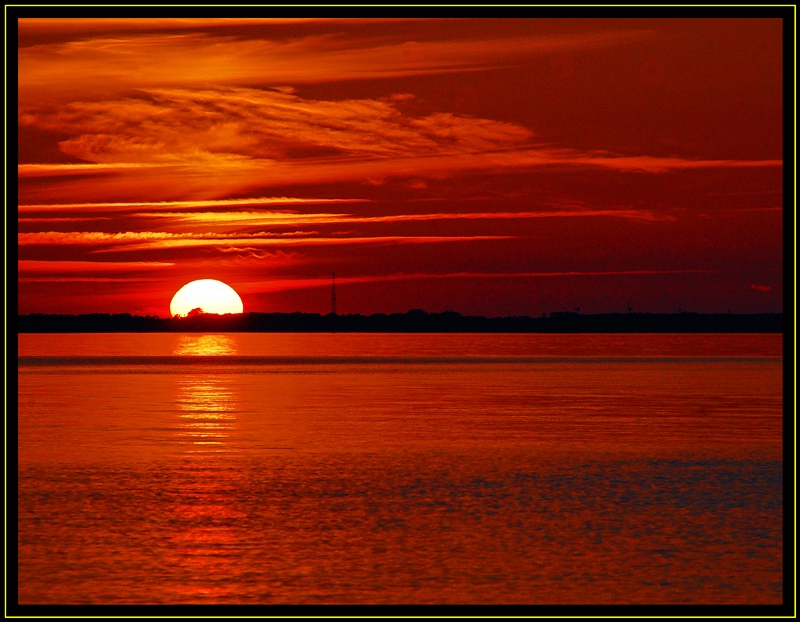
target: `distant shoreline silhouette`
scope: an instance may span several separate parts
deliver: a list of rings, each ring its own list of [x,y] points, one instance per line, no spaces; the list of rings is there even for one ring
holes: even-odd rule
[[[302,313],[250,313],[221,315],[203,314],[182,318],[165,318],[124,314],[92,314],[76,315],[34,314],[18,316],[18,333],[208,332],[340,332],[379,333],[439,333],[443,332],[466,333],[783,333],[783,313],[741,314],[722,313],[704,314],[685,312],[670,314],[638,313],[583,314],[572,312],[556,312],[540,317],[499,317],[465,316],[455,312],[430,313],[416,309],[405,313],[362,315],[346,315]]]

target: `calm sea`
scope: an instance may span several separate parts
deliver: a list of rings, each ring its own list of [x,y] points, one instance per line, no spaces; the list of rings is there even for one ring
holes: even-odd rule
[[[161,334],[19,335],[19,603],[590,603],[780,603],[782,599],[782,335]]]

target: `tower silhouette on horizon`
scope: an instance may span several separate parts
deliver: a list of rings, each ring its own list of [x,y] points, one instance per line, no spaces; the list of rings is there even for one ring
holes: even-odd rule
[[[337,314],[336,301],[335,278],[335,271],[332,274],[332,279],[331,302],[331,312],[334,316]]]

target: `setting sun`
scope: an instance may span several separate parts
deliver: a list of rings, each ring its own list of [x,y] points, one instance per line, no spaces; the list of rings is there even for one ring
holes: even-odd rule
[[[210,279],[203,279],[190,282],[182,287],[174,296],[170,304],[170,312],[172,316],[186,317],[190,312],[199,309],[204,313],[221,314],[237,314],[243,312],[243,304],[239,296],[234,289],[221,281]]]

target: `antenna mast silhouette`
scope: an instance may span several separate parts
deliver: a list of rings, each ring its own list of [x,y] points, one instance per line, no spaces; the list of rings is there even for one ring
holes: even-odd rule
[[[335,271],[332,274],[332,279],[331,302],[331,312],[333,315],[337,315],[336,302],[335,277]]]

